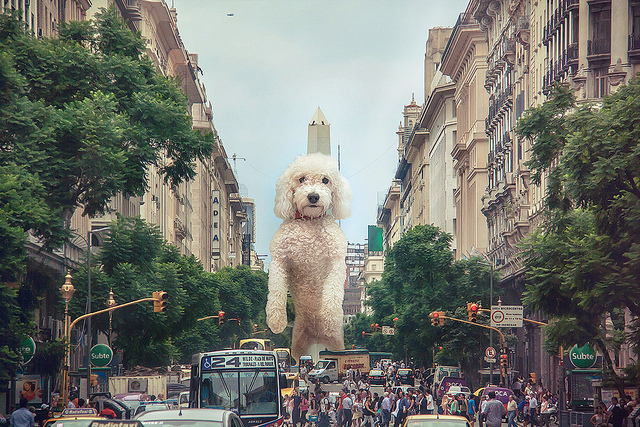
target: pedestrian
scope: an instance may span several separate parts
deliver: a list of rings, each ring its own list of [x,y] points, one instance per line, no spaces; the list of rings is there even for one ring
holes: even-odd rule
[[[361,427],[361,424],[363,416],[364,404],[361,397],[359,393],[357,393],[352,407],[353,421],[353,427]]]
[[[518,407],[514,397],[514,394],[510,394],[507,406],[508,426],[506,427],[516,427],[515,419]]]
[[[348,427],[352,427],[352,421],[353,415],[352,408],[354,403],[350,396],[351,395],[346,394],[342,402],[343,410],[343,426]]]
[[[301,425],[304,426],[307,422],[307,416],[309,408],[309,401],[307,398],[307,393],[301,393],[301,402],[300,406],[301,414]]]
[[[293,403],[292,412],[292,423],[293,427],[297,427],[300,422],[301,424],[301,407],[302,399],[296,387],[292,392],[293,400],[292,398]]]
[[[343,401],[346,396],[344,389],[340,390],[338,399],[336,402],[336,415],[337,423],[338,427],[342,427],[344,424],[344,418]]]
[[[627,415],[626,413],[619,404],[618,398],[614,396],[611,399],[611,406],[607,409],[610,414],[609,423],[614,427],[622,427],[622,426]]]
[[[381,404],[382,416],[382,423],[383,427],[388,427],[391,419],[391,414],[392,402],[388,392],[384,391],[384,397]]]
[[[373,403],[373,399],[371,396],[367,396],[364,402],[363,411],[364,423],[364,427],[375,427],[375,419],[374,421],[375,413],[375,406]]]
[[[530,423],[534,426],[535,426],[539,425],[538,414],[538,402],[535,393],[532,392],[530,396],[529,403],[529,411]]]
[[[34,427],[35,423],[35,415],[28,408],[27,410],[28,400],[26,397],[21,397],[19,401],[19,409],[15,410],[11,415],[10,420],[10,427]]]
[[[494,391],[490,391],[488,395],[489,396],[489,400],[486,404],[483,410],[483,414],[485,415],[485,422],[488,427],[501,427],[502,419],[503,415],[506,413],[506,409],[502,403],[496,399],[496,395]]]
[[[467,409],[468,419],[470,427],[474,427],[475,422],[476,418],[476,403],[475,399],[471,396],[468,400],[467,405]]]
[[[409,406],[409,401],[407,397],[403,392],[399,392],[399,398],[396,419],[395,417],[394,427],[399,427],[403,425],[405,418],[406,420],[407,413]]]
[[[594,426],[595,427],[607,427],[608,425],[608,417],[604,412],[602,406],[598,406],[596,409],[596,413],[591,417],[590,421]]]

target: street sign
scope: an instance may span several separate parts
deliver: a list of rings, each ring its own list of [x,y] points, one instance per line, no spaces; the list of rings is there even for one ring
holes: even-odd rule
[[[495,358],[496,354],[496,352],[495,348],[491,347],[487,347],[485,351],[485,357],[488,358]]]
[[[487,363],[496,363],[496,359],[494,358],[490,358],[485,356],[484,359]]]
[[[589,368],[596,364],[596,355],[592,348],[587,344],[586,344],[581,347],[574,345],[569,353],[570,361],[576,368]]]
[[[113,352],[111,348],[107,345],[103,344],[95,344],[91,349],[90,353],[90,357],[91,363],[95,366],[100,367],[104,367],[110,364],[113,356]]]
[[[20,345],[19,353],[21,353],[23,357],[23,363],[25,364],[29,362],[34,357],[36,349],[36,345],[32,337],[27,337]]]
[[[382,326],[382,334],[385,335],[394,335],[394,328],[389,326]]]
[[[500,305],[491,307],[491,327],[523,327],[523,306],[510,306]]]

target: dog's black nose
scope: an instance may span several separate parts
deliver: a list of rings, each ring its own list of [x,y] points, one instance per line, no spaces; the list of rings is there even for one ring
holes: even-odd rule
[[[310,203],[311,202],[313,204],[317,203],[320,197],[317,193],[310,193],[307,197]]]

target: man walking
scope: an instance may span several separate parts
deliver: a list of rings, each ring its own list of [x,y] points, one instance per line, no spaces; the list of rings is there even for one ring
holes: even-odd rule
[[[490,391],[488,395],[489,396],[489,400],[484,407],[482,412],[485,418],[485,423],[487,427],[500,427],[502,423],[502,417],[507,412],[502,402],[496,400],[496,395],[494,391]]]
[[[384,398],[382,402],[382,421],[383,427],[389,427],[389,424],[391,417],[392,402],[389,393],[385,391],[384,394]]]
[[[27,397],[20,397],[19,404],[20,408],[16,410],[11,414],[10,421],[10,427],[33,427],[35,424],[35,414],[27,409],[28,401]]]

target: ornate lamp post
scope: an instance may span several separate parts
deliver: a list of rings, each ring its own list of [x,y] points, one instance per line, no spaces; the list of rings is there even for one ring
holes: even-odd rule
[[[110,289],[109,296],[107,302],[107,306],[108,308],[112,308],[117,305],[117,304],[114,298],[114,294],[112,290],[113,289]],[[109,333],[108,338],[109,346],[111,346],[112,323],[112,317],[113,311],[109,311]]]
[[[63,394],[63,404],[66,409],[68,401],[69,395],[68,391],[69,385],[70,355],[70,320],[68,311],[69,303],[73,296],[75,289],[72,283],[72,277],[68,271],[65,278],[65,283],[60,287],[61,295],[65,302],[65,324],[64,337],[66,345],[65,358],[65,365],[62,372],[62,384],[61,391]]]

